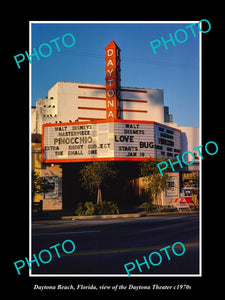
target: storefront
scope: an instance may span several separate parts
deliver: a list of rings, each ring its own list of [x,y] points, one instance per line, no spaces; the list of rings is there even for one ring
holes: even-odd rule
[[[193,193],[198,193],[199,187],[199,171],[190,171],[186,172],[180,172],[180,188],[181,196],[187,196],[191,197]]]

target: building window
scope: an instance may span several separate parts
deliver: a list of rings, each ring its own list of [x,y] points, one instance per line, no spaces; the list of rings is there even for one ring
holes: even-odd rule
[[[170,134],[174,134],[174,132],[168,129],[165,131]]]
[[[167,152],[167,156],[170,157],[174,156],[173,155],[172,153]]]

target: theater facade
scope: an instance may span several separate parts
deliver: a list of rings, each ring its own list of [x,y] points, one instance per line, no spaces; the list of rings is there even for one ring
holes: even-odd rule
[[[83,164],[94,160],[101,161],[105,160],[114,161],[124,176],[133,176],[132,184],[134,195],[128,194],[138,202],[144,188],[143,181],[135,171],[139,162],[149,158],[154,159],[162,156],[166,159],[172,159],[186,151],[190,151],[199,145],[199,128],[179,126],[173,122],[173,117],[169,112],[169,107],[164,106],[163,90],[146,88],[127,87],[121,86],[120,47],[112,40],[105,49],[105,85],[59,81],[49,90],[47,99],[38,99],[36,105],[31,111],[32,157],[32,169],[41,177],[45,177],[46,187],[44,195],[35,195],[33,202],[37,203],[41,201],[43,210],[60,209],[74,207],[82,195],[79,184],[79,170]],[[166,206],[171,197],[190,196],[194,190],[198,190],[199,172],[198,155],[196,155],[195,163],[175,172],[169,173],[169,179],[168,190],[162,193],[161,204]],[[127,195],[123,196],[129,202]],[[126,175],[125,170],[129,170]]]

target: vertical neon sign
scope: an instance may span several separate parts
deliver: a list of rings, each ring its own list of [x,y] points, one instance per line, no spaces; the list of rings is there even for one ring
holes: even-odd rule
[[[105,76],[106,82],[106,119],[112,119],[116,120],[121,118],[120,114],[121,112],[119,105],[120,97],[120,80],[121,82],[120,73],[120,49],[116,44],[114,41],[111,41],[107,47],[105,49],[106,52],[105,57],[106,64],[105,68],[106,72],[106,78]]]

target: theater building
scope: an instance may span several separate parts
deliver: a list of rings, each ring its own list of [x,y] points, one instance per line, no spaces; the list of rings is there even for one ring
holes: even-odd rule
[[[119,168],[127,168],[127,163],[135,173],[135,164],[149,157],[154,158],[163,156],[167,159],[172,159],[186,151],[190,151],[195,147],[199,146],[199,128],[179,126],[173,122],[173,117],[169,112],[169,107],[164,105],[164,93],[162,89],[126,87],[121,85],[120,68],[120,49],[113,40],[105,49],[105,63],[106,85],[58,81],[48,92],[48,97],[37,100],[36,107],[31,108],[31,134],[40,138],[32,139],[33,158],[32,163],[32,168],[37,171],[41,177],[45,177],[47,186],[45,195],[38,196],[33,200],[37,202],[42,198],[43,209],[60,209],[70,207],[81,200],[75,198],[82,197],[82,193],[79,189],[79,169],[83,163],[94,160],[111,160],[116,162]],[[195,163],[170,173],[170,188],[162,194],[161,205],[167,205],[170,197],[175,197],[191,195],[194,189],[198,188],[199,168],[199,158],[196,153]],[[133,182],[135,196],[141,196],[143,188],[142,179],[136,178]]]

